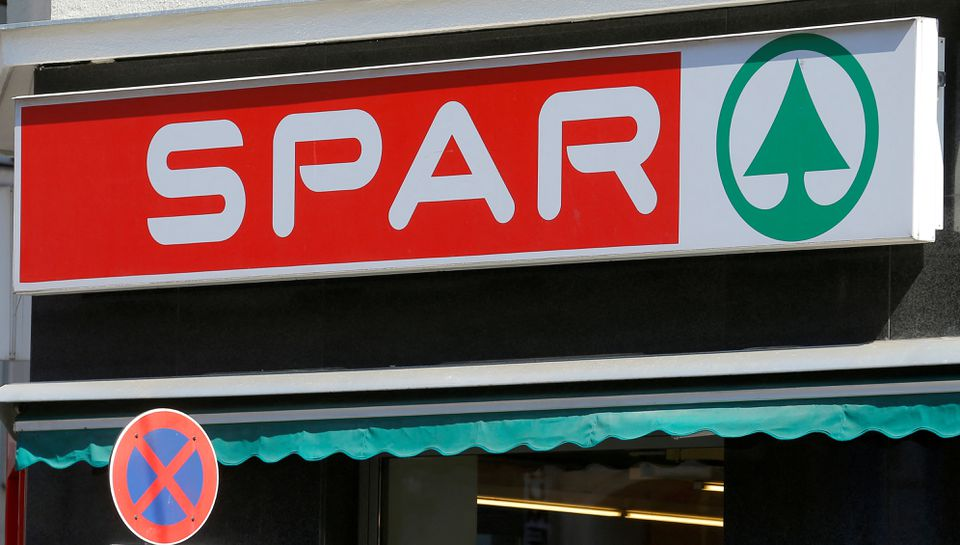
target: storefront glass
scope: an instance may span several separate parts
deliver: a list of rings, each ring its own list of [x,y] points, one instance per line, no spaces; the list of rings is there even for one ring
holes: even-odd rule
[[[664,545],[697,543],[702,545],[723,543],[724,456],[722,448],[620,448],[566,449],[548,453],[516,453],[445,458],[392,459],[388,463],[385,545],[422,545],[438,538],[446,543],[474,543],[478,545],[542,545],[639,544]]]

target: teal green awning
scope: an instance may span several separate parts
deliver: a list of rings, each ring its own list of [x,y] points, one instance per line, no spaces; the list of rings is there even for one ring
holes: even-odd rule
[[[306,460],[319,460],[339,452],[356,459],[365,459],[383,453],[406,458],[430,451],[453,456],[475,447],[494,454],[525,446],[535,451],[548,451],[566,443],[589,448],[609,439],[633,440],[658,431],[678,437],[706,431],[727,439],[760,433],[787,440],[818,432],[840,441],[850,440],[870,431],[898,439],[923,429],[944,438],[960,436],[960,400],[953,397],[937,402],[929,400],[886,400],[875,403],[803,403],[770,405],[608,409],[390,418],[223,424],[205,425],[222,465],[236,465],[255,457],[265,462],[275,462],[295,454]],[[81,429],[52,431],[20,431],[16,459],[20,470],[40,462],[63,469],[81,461],[95,467],[107,466],[119,429]]]

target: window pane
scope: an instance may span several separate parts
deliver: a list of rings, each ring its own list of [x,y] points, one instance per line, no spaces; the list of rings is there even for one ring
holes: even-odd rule
[[[722,447],[712,448],[608,449],[573,449],[542,453],[391,459],[388,464],[384,537],[385,545],[693,545],[722,545],[724,468]]]
[[[722,449],[678,449],[647,451],[583,451],[543,454],[485,456],[479,459],[478,484],[477,545],[623,545],[722,544],[723,482]]]

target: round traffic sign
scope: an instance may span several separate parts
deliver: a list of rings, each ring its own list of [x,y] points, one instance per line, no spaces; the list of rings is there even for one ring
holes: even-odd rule
[[[169,409],[154,409],[138,416],[125,427],[118,438],[111,457],[109,469],[110,486],[114,503],[123,522],[138,538],[155,545],[170,545],[182,542],[195,534],[207,520],[214,504],[218,489],[218,466],[212,443],[199,424],[184,413]]]

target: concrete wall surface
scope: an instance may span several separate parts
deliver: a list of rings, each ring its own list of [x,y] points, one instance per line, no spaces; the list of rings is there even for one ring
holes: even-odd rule
[[[223,7],[230,6],[251,6],[319,2],[325,0],[8,0],[9,8],[8,22],[13,23],[30,21],[59,20],[166,12],[174,10]],[[729,5],[760,4],[787,0],[661,0],[653,3],[658,10],[685,9]],[[649,9],[648,2],[625,2],[618,0],[595,0],[585,3],[584,7],[599,8],[613,12],[632,11],[640,8]],[[532,9],[536,10],[538,5],[550,5],[554,0],[525,0],[512,6],[521,12]],[[414,0],[408,3],[428,5],[442,3],[436,0]],[[387,0],[383,4],[396,4]]]
[[[166,11],[180,9],[219,7],[234,5],[246,5],[301,2],[310,0],[141,0],[9,0],[9,23],[44,20],[56,20],[123,15]]]

